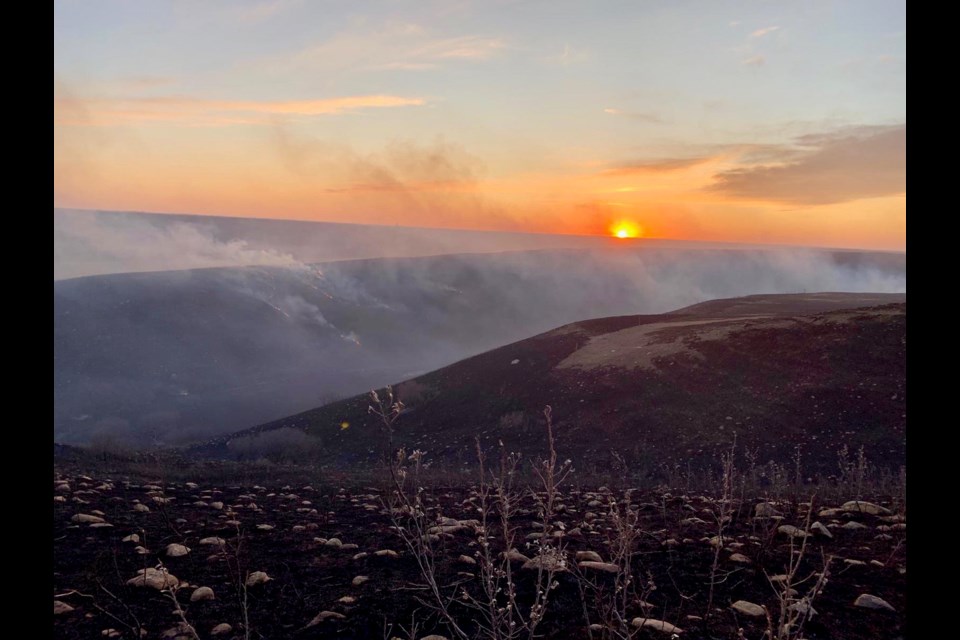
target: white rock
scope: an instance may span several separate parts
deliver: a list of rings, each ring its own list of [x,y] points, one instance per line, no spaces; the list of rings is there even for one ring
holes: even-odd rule
[[[362,586],[365,582],[369,581],[369,576],[357,575],[351,582],[352,586]]]
[[[593,561],[582,561],[578,563],[578,567],[585,569],[590,569],[615,574],[619,572],[619,568],[617,564]]]
[[[256,571],[251,573],[250,573],[246,580],[246,586],[250,587],[263,584],[273,579],[264,572],[262,571]]]
[[[341,540],[337,538],[329,538],[323,545],[333,548],[340,548],[344,545]]]
[[[400,556],[395,550],[384,549],[386,550],[378,550],[373,554],[378,557],[397,558]]]
[[[227,623],[221,623],[212,628],[210,633],[214,636],[224,635],[232,632],[232,626]]]
[[[760,502],[755,507],[755,517],[760,518],[767,518],[780,515],[773,504],[769,502]]]
[[[59,615],[67,613],[74,611],[74,607],[66,603],[59,600],[54,600],[54,609],[53,611],[54,615]]]
[[[346,616],[337,612],[327,611],[322,611],[309,622],[305,627],[308,628],[318,625],[329,619],[336,620],[343,620]]]
[[[167,546],[165,550],[165,555],[172,557],[180,557],[185,556],[190,553],[190,549],[182,544],[172,543]]]
[[[730,561],[742,564],[749,564],[752,562],[750,558],[740,553],[734,553],[729,557]]]
[[[745,615],[755,617],[762,617],[766,615],[764,608],[754,603],[743,600],[738,600],[731,605],[731,608]]]
[[[649,618],[638,617],[633,619],[631,624],[635,627],[642,628],[649,628],[667,633],[673,633],[678,634],[683,633],[683,630],[670,623],[660,620]]]
[[[134,505],[133,510],[137,512],[144,512],[142,513],[150,512],[150,508],[146,505],[141,503],[138,503]]]
[[[580,561],[603,562],[602,558],[596,551],[577,551],[575,557],[578,562]]]
[[[80,513],[75,515],[71,519],[72,522],[84,524],[83,523],[91,524],[102,523],[105,521],[102,517],[94,515]]]
[[[889,515],[893,512],[886,508],[869,502],[853,500],[845,503],[839,508],[844,511],[865,513],[871,515]]]
[[[862,594],[855,600],[854,605],[860,607],[877,610],[884,610],[895,611],[895,609],[887,602],[881,598],[868,594]]]
[[[868,527],[861,523],[854,521],[850,521],[846,523],[840,528],[848,530],[854,530],[865,529]]]
[[[782,525],[778,527],[777,531],[791,537],[807,537],[809,534],[801,529],[792,525]]]
[[[215,596],[214,591],[209,587],[202,586],[198,588],[191,593],[190,602],[215,600]]]
[[[810,526],[810,530],[825,537],[832,539],[833,535],[825,525],[818,521],[816,521]]]
[[[206,537],[199,540],[199,545],[205,545],[222,546],[226,544],[226,542],[223,538],[217,537]]]
[[[140,543],[140,538],[138,534],[130,534],[122,539],[122,542],[128,542],[136,544]]]
[[[146,587],[161,590],[179,586],[180,582],[174,575],[169,573],[166,569],[158,569],[149,567],[140,571],[137,575],[126,582],[128,586]]]

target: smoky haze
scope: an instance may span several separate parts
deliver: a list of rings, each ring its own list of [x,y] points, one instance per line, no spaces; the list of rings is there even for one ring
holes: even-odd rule
[[[906,267],[904,254],[792,249],[730,249],[607,242],[600,238],[574,248],[550,247],[549,242],[569,243],[569,237],[532,236],[547,245],[534,250],[455,254],[458,240],[471,232],[410,233],[406,230],[269,221],[253,236],[249,220],[184,221],[183,217],[55,213],[55,391],[54,436],[57,442],[76,444],[105,443],[135,447],[188,443],[232,432],[417,375],[472,355],[575,321],[615,315],[661,313],[703,301],[751,294],[827,291],[906,293]],[[522,234],[475,234],[470,250],[487,251],[532,241]],[[377,250],[381,251],[445,253],[450,255],[343,260]],[[394,246],[382,245],[393,232]]]

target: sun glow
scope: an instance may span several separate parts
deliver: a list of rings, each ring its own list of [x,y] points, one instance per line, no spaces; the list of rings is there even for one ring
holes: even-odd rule
[[[643,230],[641,226],[631,221],[618,221],[610,225],[610,232],[614,237],[622,239],[642,237],[643,233]]]

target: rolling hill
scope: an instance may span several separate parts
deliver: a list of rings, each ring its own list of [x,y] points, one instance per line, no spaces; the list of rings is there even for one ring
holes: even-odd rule
[[[710,462],[734,440],[761,464],[791,460],[799,445],[806,467],[835,472],[838,451],[845,445],[852,451],[862,445],[869,459],[894,467],[904,462],[906,413],[906,295],[825,293],[788,295],[758,295],[699,304],[667,314],[619,316],[575,322],[396,384],[396,394],[407,406],[394,425],[396,444],[425,450],[435,462],[456,465],[472,462],[475,437],[488,449],[502,442],[511,450],[534,454],[544,450],[543,406],[551,405],[561,454],[588,468],[609,466],[620,456],[636,467],[653,469]],[[369,396],[363,394],[194,447],[194,455],[247,456],[284,444],[310,448],[321,461],[338,467],[374,463],[387,447],[380,418],[368,412]]]
[[[90,276],[54,282],[54,440],[66,444],[117,444],[135,447],[178,445],[236,431],[422,373],[573,321],[633,313],[657,313],[704,300],[765,291],[771,293],[821,289],[901,291],[906,287],[904,255],[815,251],[637,249],[626,245],[619,249],[534,251],[346,261],[309,265],[232,267]]]

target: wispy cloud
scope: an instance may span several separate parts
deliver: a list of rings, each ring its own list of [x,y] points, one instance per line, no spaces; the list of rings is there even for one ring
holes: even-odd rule
[[[433,41],[424,44],[410,52],[409,56],[415,60],[439,60],[452,59],[485,60],[494,56],[497,52],[505,47],[504,41],[498,38],[493,38],[470,35]]]
[[[643,160],[624,163],[604,171],[600,175],[611,176],[622,176],[655,173],[665,173],[687,169],[710,161],[713,157],[694,157],[690,158],[667,158],[648,160]]]
[[[425,99],[388,95],[367,95],[308,100],[266,101],[214,100],[183,96],[108,98],[71,98],[69,105],[62,96],[55,96],[54,122],[59,125],[88,126],[103,126],[157,122],[169,122],[198,126],[207,126],[266,123],[270,116],[315,116],[340,114],[366,109],[418,106],[426,104]],[[74,104],[79,100],[84,106],[81,118]]]
[[[486,35],[468,34],[451,37],[435,37],[421,25],[406,23],[388,23],[375,28],[350,28],[319,43],[311,45],[295,53],[267,60],[262,63],[273,70],[295,70],[318,69],[346,71],[427,71],[458,62],[482,62],[500,55],[508,46],[504,39]]]
[[[295,8],[303,4],[303,0],[268,0],[247,6],[233,8],[234,14],[240,22],[252,23],[261,22],[287,10]]]
[[[604,113],[615,116],[629,119],[639,121],[657,124],[664,124],[665,122],[661,117],[654,113],[630,111],[626,111],[616,108],[604,108]]]
[[[765,64],[765,60],[764,56],[758,54],[745,59],[740,63],[747,66],[762,66]]]
[[[790,204],[813,205],[837,203],[853,200],[902,194],[906,192],[906,124],[891,126],[868,126],[852,127],[829,133],[803,136],[795,140],[795,149],[783,151],[789,161],[772,165],[768,164],[725,171],[714,176],[716,181],[708,190],[739,198],[769,200]]]
[[[780,29],[780,26],[770,26],[764,28],[758,29],[752,32],[750,35],[753,38],[759,38],[769,34]]]
[[[548,55],[542,58],[543,62],[554,65],[558,65],[562,67],[568,67],[578,65],[590,60],[593,56],[588,50],[580,48],[575,48],[568,44],[564,44],[563,50],[557,54]]]

